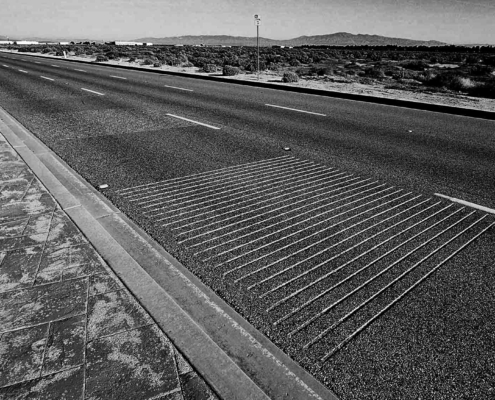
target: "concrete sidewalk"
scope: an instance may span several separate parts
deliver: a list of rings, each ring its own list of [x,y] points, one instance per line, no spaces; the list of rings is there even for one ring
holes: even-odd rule
[[[0,399],[217,399],[216,395],[178,351],[164,333],[130,293],[16,152],[0,133]]]

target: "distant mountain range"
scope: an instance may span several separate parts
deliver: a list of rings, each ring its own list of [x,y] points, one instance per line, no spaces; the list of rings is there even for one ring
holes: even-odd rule
[[[447,45],[447,43],[436,41],[427,41],[388,37],[376,35],[358,34],[354,34],[342,32],[332,34],[312,36],[301,36],[296,38],[285,40],[277,40],[266,38],[260,38],[260,46],[271,46],[275,45],[288,46],[315,45],[344,46],[365,46],[363,45],[376,46],[394,45],[401,46],[440,46]],[[210,36],[183,36],[159,38],[149,37],[136,39],[133,41],[142,42],[150,42],[154,44],[167,44],[200,45],[198,44],[211,45],[240,46],[251,46],[256,45],[256,37],[245,37],[221,35],[217,36]]]

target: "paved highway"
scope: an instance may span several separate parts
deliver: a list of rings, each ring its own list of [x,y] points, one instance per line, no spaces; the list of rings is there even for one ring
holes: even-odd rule
[[[495,209],[495,121],[272,90],[11,54],[0,53],[0,104],[97,188],[106,183],[105,195],[155,237],[168,250],[297,361],[344,398],[419,398],[438,391],[438,398],[485,398],[495,386],[488,367],[493,364],[493,295],[495,247],[494,216],[434,195],[438,193]]]

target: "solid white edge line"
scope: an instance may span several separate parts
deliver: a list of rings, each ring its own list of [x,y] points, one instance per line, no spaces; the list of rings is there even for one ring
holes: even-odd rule
[[[164,85],[164,87],[176,89],[186,91],[191,91],[191,92],[194,90],[190,89],[189,89],[177,87],[166,85]]]
[[[450,200],[450,201],[464,205],[478,210],[493,214],[495,215],[495,209],[493,209],[486,207],[470,202],[459,199],[445,195],[437,193],[434,193],[436,196]]]
[[[24,70],[19,69],[17,70],[24,73],[28,73],[28,72]]]
[[[222,128],[212,126],[207,124],[206,124],[196,121],[182,117],[175,115],[167,113],[166,115],[177,118],[183,120],[200,125],[213,129],[219,130]]]
[[[54,81],[54,79],[43,76],[39,76],[42,78],[47,80]]]
[[[324,114],[313,112],[302,110],[286,107],[275,105],[269,104],[265,104],[266,106],[278,108],[294,111],[299,112],[311,114],[321,116],[327,116]]]
[[[103,96],[105,94],[101,93],[95,91],[83,88],[81,88],[82,90],[93,93],[99,95]]]
[[[120,79],[127,80],[127,78],[123,77],[110,75],[110,77],[116,78]]]

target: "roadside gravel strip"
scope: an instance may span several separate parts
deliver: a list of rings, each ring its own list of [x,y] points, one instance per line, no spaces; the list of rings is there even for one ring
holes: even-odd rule
[[[264,391],[287,374],[275,378],[270,368],[256,369],[265,347],[284,365],[300,366],[342,399],[462,398],[483,399],[494,397],[495,380],[491,366],[495,364],[494,344],[495,216],[486,210],[494,208],[493,183],[495,148],[493,121],[403,109],[310,96],[281,96],[279,91],[243,87],[242,96],[230,86],[131,72],[126,73],[127,81],[110,77],[106,67],[88,67],[88,72],[77,74],[67,69],[36,66],[35,73],[22,74],[11,67],[2,71],[9,79],[0,80],[0,103],[126,216],[138,225],[186,267],[175,268],[208,295],[200,298],[177,292],[172,265],[151,261],[145,271],[183,301],[190,315],[209,307],[198,324],[211,335],[220,330],[219,343],[229,343],[231,335],[244,336],[230,324],[216,321],[210,299],[243,316],[250,324],[225,313],[262,346],[248,349],[233,346],[238,352],[232,355],[247,372],[259,376]],[[110,225],[115,215],[99,215],[117,237],[120,225]],[[129,243],[131,254],[139,258],[141,242]],[[275,388],[298,399],[295,389]],[[81,87],[96,91],[104,96],[82,91]],[[302,382],[313,382],[301,372]],[[40,79],[40,75],[51,77],[55,82]],[[472,208],[473,202],[487,208]]]

